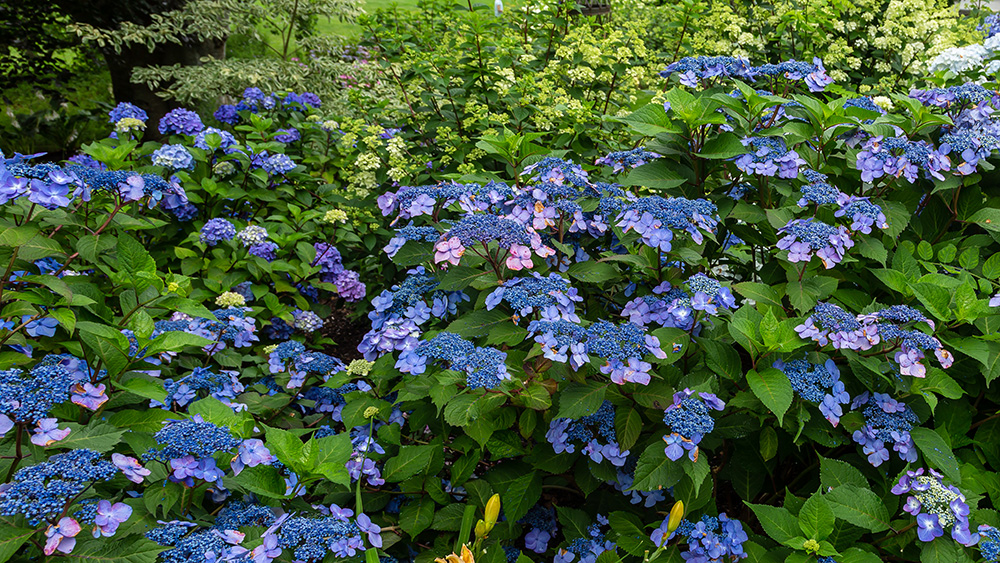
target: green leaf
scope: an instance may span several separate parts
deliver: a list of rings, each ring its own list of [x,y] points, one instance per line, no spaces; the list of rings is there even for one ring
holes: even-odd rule
[[[687,180],[677,172],[676,165],[668,161],[658,159],[635,168],[626,174],[619,182],[625,186],[639,186],[662,190],[670,189],[684,184]]]
[[[872,532],[880,532],[889,528],[889,515],[881,499],[872,490],[851,485],[842,485],[826,493],[824,497],[828,502],[836,517]]]
[[[927,282],[909,284],[913,293],[934,317],[940,320],[950,320],[949,304],[951,300],[951,296],[948,290],[937,285]]]
[[[300,437],[286,430],[269,427],[265,427],[266,444],[271,452],[284,464],[297,473],[308,473],[311,468],[308,464],[308,454]]]
[[[459,265],[450,267],[441,278],[439,286],[435,289],[443,291],[460,291],[465,289],[471,285],[477,278],[487,276],[488,272],[484,272],[481,268],[477,268]]]
[[[703,149],[697,156],[703,158],[719,160],[728,159],[746,153],[748,149],[742,143],[737,135],[726,132],[706,142]]]
[[[911,430],[910,436],[929,464],[943,472],[956,486],[962,484],[962,478],[958,463],[950,447],[936,430],[923,427],[916,427]]]
[[[167,397],[167,392],[164,388],[161,382],[150,379],[146,379],[141,376],[136,376],[121,383],[121,387],[139,396],[154,400],[163,404]]]
[[[923,544],[920,557],[921,563],[972,563],[973,559],[968,554],[965,549],[956,542],[940,541],[934,541]]]
[[[971,217],[968,218],[967,222],[975,223],[987,230],[996,232],[1000,231],[1000,209],[988,208],[983,208],[974,213]]]
[[[791,384],[787,376],[779,370],[774,368],[766,368],[758,372],[751,369],[745,376],[752,391],[777,417],[779,425],[791,404],[793,394]]]
[[[34,534],[36,530],[32,529],[4,526],[0,528],[0,563],[4,563],[20,551],[20,547]]]
[[[169,419],[177,418],[177,414],[161,409],[149,409],[144,411],[130,410],[125,410],[119,411],[111,415],[108,420],[114,426],[136,432],[143,432],[152,433],[160,430],[163,426],[163,422]]]
[[[535,470],[509,483],[506,490],[499,490],[501,497],[504,513],[510,521],[516,521],[523,517],[537,501],[541,498],[542,488],[541,474]]]
[[[69,449],[90,449],[101,453],[110,451],[120,442],[125,431],[110,424],[104,424],[93,427],[81,427],[71,422],[68,426],[72,429],[68,437],[51,445],[50,448]]]
[[[763,304],[781,309],[781,297],[778,292],[769,285],[755,282],[745,282],[736,284],[731,287],[741,295],[752,300],[759,304]]]
[[[440,446],[426,445],[414,445],[412,446],[402,446],[396,456],[389,459],[385,464],[384,479],[389,482],[399,482],[414,476],[428,468],[434,456],[436,450],[440,451]]]
[[[471,338],[484,336],[504,324],[513,322],[511,316],[497,309],[491,311],[480,310],[469,313],[455,320],[447,327],[446,331],[455,333],[466,338]]]
[[[824,458],[820,457],[820,476],[821,484],[824,489],[848,485],[864,488],[869,486],[868,481],[859,470],[847,462],[839,460]]]
[[[435,503],[431,498],[424,496],[416,500],[409,502],[402,507],[400,511],[399,520],[400,527],[412,538],[414,538],[433,523]]]
[[[137,273],[144,272],[155,274],[156,270],[156,266],[155,262],[145,247],[134,238],[125,233],[118,236],[117,247],[117,255],[120,268],[130,274],[135,279]]]
[[[776,432],[772,427],[769,426],[762,429],[759,439],[759,446],[761,457],[764,461],[768,461],[776,455],[778,446],[778,438]]]
[[[644,531],[642,524],[637,515],[626,512],[618,511],[610,514],[608,518],[610,527],[617,535],[617,545],[633,556],[641,556],[645,553],[656,548],[649,538],[649,534]]]
[[[800,528],[798,520],[791,512],[784,508],[765,505],[758,505],[746,503],[758,518],[766,534],[779,543],[783,543],[792,538],[800,535]]]
[[[667,488],[677,484],[684,475],[684,471],[678,463],[667,458],[664,451],[665,447],[662,442],[658,441],[651,444],[644,450],[637,463],[633,485],[630,490],[643,491],[659,490],[660,487]]]
[[[799,526],[808,539],[822,540],[827,538],[834,531],[835,515],[824,497],[820,493],[815,493],[806,500],[799,512]]]
[[[76,546],[71,553],[60,558],[68,563],[156,563],[158,556],[165,548],[144,538],[132,538],[115,541],[104,538],[97,540],[88,540]]]
[[[840,563],[882,563],[883,560],[876,554],[854,547],[842,551],[840,556],[835,559]]]
[[[575,263],[568,268],[567,273],[570,277],[582,282],[598,284],[619,278],[621,274],[613,265],[607,262],[586,261]]]
[[[150,343],[146,353],[146,357],[152,357],[162,352],[172,352],[179,351],[188,346],[201,348],[213,343],[213,341],[197,335],[182,331],[170,331],[162,334],[153,339]]]
[[[260,465],[252,467],[247,467],[242,470],[239,475],[233,478],[240,486],[248,491],[258,495],[276,499],[285,498],[287,487],[284,479],[275,467],[267,465]]]
[[[982,264],[982,272],[983,276],[991,280],[997,280],[1000,276],[1000,253],[994,253]]]
[[[607,386],[593,382],[586,384],[571,383],[558,394],[559,400],[559,408],[556,418],[567,418],[576,419],[596,413],[604,401]]]
[[[629,449],[634,446],[642,430],[642,418],[638,410],[634,409],[617,409],[615,417],[615,427],[620,449],[624,450]]]
[[[724,377],[733,381],[738,381],[743,378],[742,363],[739,354],[733,346],[710,338],[698,338],[697,342],[704,348],[706,365],[714,372]]]

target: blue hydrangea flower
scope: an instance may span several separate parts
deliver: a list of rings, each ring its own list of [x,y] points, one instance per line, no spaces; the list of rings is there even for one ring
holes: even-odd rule
[[[615,407],[608,401],[604,401],[598,410],[577,420],[562,418],[552,419],[546,438],[556,453],[575,453],[576,444],[583,443],[582,453],[588,455],[593,462],[600,463],[606,458],[615,467],[622,467],[628,458],[629,450],[621,450],[617,441],[614,425]]]
[[[806,164],[805,160],[801,159],[796,151],[789,149],[781,137],[748,137],[741,140],[744,146],[748,148],[749,152],[735,158],[734,162],[738,169],[748,174],[758,174],[764,176],[776,176],[782,178],[796,178],[799,174],[799,167]]]
[[[162,146],[152,153],[152,161],[154,165],[167,167],[173,170],[190,169],[194,169],[194,159],[190,152],[182,145],[171,145],[167,144]]]
[[[109,123],[116,124],[121,120],[127,118],[137,119],[138,120],[144,122],[149,118],[145,111],[131,103],[125,102],[121,102],[109,112]]]
[[[833,226],[811,218],[806,219],[793,219],[786,226],[781,228],[778,232],[784,235],[776,245],[778,249],[788,251],[788,261],[793,263],[802,262],[809,262],[814,255],[819,258],[826,269],[831,269],[842,260],[847,250],[853,247],[854,243],[848,230],[842,226]]]
[[[716,206],[705,199],[690,200],[683,198],[664,198],[657,196],[649,196],[627,204],[622,208],[616,223],[626,231],[633,230],[639,234],[643,243],[664,252],[670,252],[673,235],[672,230],[686,231],[698,245],[703,241],[702,231],[713,233],[719,220]]]
[[[658,528],[653,531],[649,538],[658,546],[663,546],[677,535],[686,539],[687,550],[680,555],[686,561],[702,563],[721,563],[735,561],[749,557],[743,548],[743,543],[749,539],[739,520],[727,517],[726,513],[721,513],[717,518],[705,515],[697,522],[682,520],[679,527],[667,536],[669,516],[664,519]]]
[[[195,112],[182,108],[177,108],[167,113],[160,121],[158,128],[159,132],[164,135],[175,134],[188,135],[192,136],[202,131],[205,127],[199,115]]]
[[[833,360],[828,360],[822,365],[811,364],[804,358],[786,362],[779,360],[773,363],[773,367],[782,371],[790,380],[794,391],[805,400],[819,404],[820,411],[835,428],[839,423],[840,418],[843,414],[842,405],[847,405],[850,401],[850,396],[847,392],[844,384],[839,379],[840,372]]]
[[[925,474],[924,468],[920,468],[915,471],[907,471],[892,488],[892,493],[896,495],[909,494],[903,509],[917,518],[917,537],[925,543],[943,535],[945,528],[952,527],[951,537],[963,546],[972,546],[978,542],[979,538],[971,533],[969,520],[970,508],[966,502],[965,496],[957,487],[943,484],[943,476],[932,468]]]
[[[890,443],[901,459],[911,463],[917,460],[917,452],[909,431],[918,423],[917,415],[904,403],[895,400],[885,394],[875,393],[870,400],[869,393],[866,392],[854,399],[851,406],[852,410],[865,406],[862,412],[865,418],[865,426],[853,433],[853,440],[861,445],[871,464],[876,467],[889,460],[890,454],[886,446]]]
[[[871,182],[884,176],[903,177],[911,184],[916,181],[921,170],[931,177],[944,181],[943,171],[950,171],[951,165],[949,157],[924,141],[912,141],[904,137],[893,137],[885,139],[881,136],[874,136],[866,142],[857,156],[856,167],[861,173],[862,182]]]
[[[627,168],[632,169],[663,156],[647,150],[643,147],[637,147],[637,148],[625,151],[616,151],[599,158],[595,161],[595,165],[603,165],[612,167],[614,173],[618,173]]]
[[[663,438],[666,444],[665,455],[670,459],[675,461],[684,455],[685,449],[691,461],[697,461],[698,453],[698,445],[704,436],[714,429],[714,420],[709,413],[709,409],[721,411],[725,408],[725,404],[713,394],[703,392],[699,393],[687,388],[674,394],[673,402],[664,412],[664,421],[671,433]]]
[[[230,221],[220,218],[209,219],[201,229],[199,238],[201,242],[213,247],[220,242],[233,239],[236,235],[236,231],[235,227]]]
[[[44,520],[52,521],[61,514],[68,503],[75,499],[98,481],[107,481],[114,477],[118,471],[114,464],[103,459],[99,453],[88,449],[79,449],[51,456],[48,460],[38,464],[18,469],[9,485],[0,492],[0,514],[7,516],[22,515],[33,526]]]

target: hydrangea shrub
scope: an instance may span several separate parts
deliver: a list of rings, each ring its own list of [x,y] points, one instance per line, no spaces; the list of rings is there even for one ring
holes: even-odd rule
[[[840,562],[996,560],[999,553],[997,411],[1000,203],[993,187],[993,115],[1000,93],[975,84],[901,93],[882,99],[836,97],[823,61],[766,63],[735,57],[682,58],[663,69],[664,91],[616,119],[614,144],[593,162],[546,150],[533,132],[509,130],[484,136],[479,146],[491,165],[467,174],[385,173],[395,157],[376,154],[364,185],[328,184],[342,157],[330,146],[397,138],[391,128],[346,131],[328,119],[317,95],[251,89],[210,116],[177,110],[153,125],[139,107],[122,103],[110,115],[116,133],[66,162],[46,162],[41,154],[2,157],[0,263],[7,266],[0,285],[1,560],[74,559],[140,562],[301,561],[527,562],[708,561]],[[365,326],[348,349],[329,330],[352,315]],[[168,138],[144,143],[143,130],[155,126]]]

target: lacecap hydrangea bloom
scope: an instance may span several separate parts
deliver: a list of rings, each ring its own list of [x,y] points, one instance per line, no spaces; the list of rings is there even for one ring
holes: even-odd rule
[[[749,152],[735,158],[734,162],[738,169],[748,174],[767,176],[776,176],[780,178],[794,178],[798,176],[800,166],[806,165],[806,161],[799,157],[797,152],[788,148],[784,140],[779,137],[748,137],[741,140],[742,144],[749,149]]]
[[[653,288],[653,294],[636,298],[625,305],[621,314],[628,318],[630,322],[644,327],[649,324],[691,330],[700,315],[715,316],[722,311],[735,309],[736,301],[729,288],[723,287],[718,281],[700,273],[692,276],[679,287],[674,287],[667,281]]]
[[[467,383],[470,388],[495,388],[503,381],[511,378],[506,365],[507,354],[495,348],[487,347],[478,347],[454,333],[442,332],[430,340],[422,342],[415,348],[401,354],[396,364],[396,368],[403,372],[418,375],[425,372],[428,360],[440,362],[448,369],[465,372],[467,377]]]
[[[697,461],[699,451],[698,446],[703,437],[714,429],[715,420],[710,416],[710,410],[722,411],[725,407],[725,403],[712,393],[698,392],[687,388],[674,394],[673,402],[664,412],[664,422],[671,433],[662,438],[666,444],[665,455],[670,459],[675,461],[681,458],[686,450],[691,461]]]
[[[617,225],[623,228],[626,233],[632,229],[639,234],[643,243],[664,252],[670,252],[673,230],[686,231],[696,243],[700,244],[704,238],[701,232],[713,233],[719,219],[716,206],[705,199],[691,200],[683,198],[665,198],[657,196],[650,196],[625,204],[617,218]]]
[[[574,453],[578,444],[583,444],[582,453],[589,456],[594,463],[600,463],[605,459],[618,468],[624,465],[629,454],[628,450],[621,451],[618,443],[614,424],[615,418],[615,408],[610,401],[605,400],[596,412],[576,420],[568,418],[556,418],[551,421],[546,437],[556,453]]]
[[[682,520],[676,530],[668,534],[669,514],[650,535],[650,540],[659,547],[665,545],[677,535],[686,539],[687,550],[681,554],[684,561],[694,563],[731,563],[749,557],[743,548],[743,543],[749,539],[739,520],[730,518],[724,512],[717,517],[704,516],[698,521]]]
[[[951,527],[951,536],[957,542],[965,546],[975,545],[980,538],[971,532],[969,519],[970,508],[963,493],[954,486],[943,484],[943,475],[932,469],[925,472],[925,468],[920,468],[915,471],[907,471],[892,488],[892,493],[896,495],[908,494],[903,510],[916,517],[918,539],[924,542],[929,542],[943,535],[946,529]]]
[[[648,151],[643,147],[639,147],[632,150],[612,152],[596,160],[594,164],[612,167],[614,174],[627,169],[635,168],[662,156],[654,152]]]
[[[865,425],[853,433],[853,440],[861,445],[871,464],[876,468],[891,457],[886,444],[892,444],[892,449],[898,453],[900,459],[912,463],[918,458],[915,445],[910,435],[910,429],[919,422],[915,413],[903,402],[894,400],[886,394],[876,393],[871,396],[866,392],[854,399],[851,405],[852,410],[865,407],[862,413],[865,419]]]
[[[795,219],[777,231],[785,236],[780,239],[776,245],[778,249],[788,251],[788,261],[793,263],[810,261],[814,255],[818,257],[826,269],[831,269],[842,260],[847,250],[855,245],[847,229],[842,226],[835,227],[814,219],[808,219]]]
[[[838,425],[843,412],[842,406],[850,403],[850,397],[843,383],[839,378],[840,372],[833,360],[828,360],[822,365],[810,363],[804,358],[787,361],[778,360],[773,363],[773,367],[782,371],[789,379],[796,394],[810,402],[819,404],[819,408],[824,417],[834,426]]]
[[[587,527],[587,536],[573,540],[564,548],[560,548],[554,558],[552,563],[596,563],[598,557],[606,551],[614,551],[616,547],[615,542],[608,539],[608,533],[602,529],[608,525],[608,519],[599,513],[596,517],[596,522]]]

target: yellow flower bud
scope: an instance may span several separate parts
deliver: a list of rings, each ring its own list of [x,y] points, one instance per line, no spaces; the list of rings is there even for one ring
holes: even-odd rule
[[[500,494],[494,494],[488,501],[485,508],[485,519],[488,531],[492,529],[497,521],[501,506]]]
[[[475,527],[475,534],[477,538],[484,538],[488,532],[486,524],[483,520],[479,520]]]
[[[368,406],[363,413],[364,418],[370,419],[376,417],[379,413],[379,408],[372,406]]]
[[[679,526],[684,515],[684,508],[683,501],[677,501],[673,506],[669,515],[667,534],[673,533]]]
[[[803,548],[807,553],[816,554],[818,553],[821,547],[818,541],[814,539],[808,539],[803,544]]]

